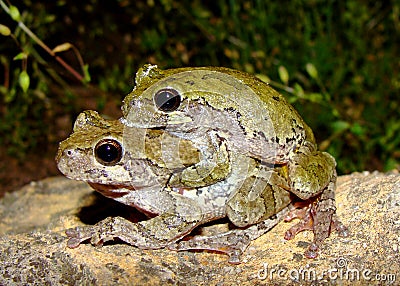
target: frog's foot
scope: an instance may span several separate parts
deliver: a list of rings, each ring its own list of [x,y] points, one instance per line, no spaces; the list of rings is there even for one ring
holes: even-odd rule
[[[299,232],[306,230],[314,230],[313,208],[311,203],[309,207],[305,207],[298,209],[294,209],[285,219],[285,221],[290,221],[296,218],[302,219],[301,221],[293,226],[288,230],[285,233],[284,239],[289,240],[294,238]],[[305,256],[308,258],[316,258],[318,254],[318,246],[315,242],[316,235],[314,231],[314,241],[305,252]]]
[[[285,222],[289,222],[293,220],[294,219],[301,219],[301,221],[293,226],[288,230],[286,232],[284,237],[286,240],[290,240],[294,238],[299,232],[306,230],[313,230],[313,221],[311,213],[311,207],[310,206],[306,207],[293,209],[285,218]]]
[[[95,231],[94,231],[93,227],[77,227],[75,228],[71,228],[66,230],[65,232],[68,238],[67,246],[70,248],[76,248],[82,243],[91,238]]]
[[[95,226],[81,227],[67,230],[66,233],[69,238],[67,245],[71,248],[76,248],[83,242],[90,239],[91,245],[100,246],[105,242],[118,238],[128,244],[144,249],[157,249],[162,248],[181,238],[191,231],[201,219],[195,216],[185,221],[181,217],[174,214],[163,214],[148,220],[137,223],[133,223],[121,217],[110,217],[98,222]]]
[[[204,250],[215,251],[227,254],[229,257],[228,262],[232,264],[241,264],[241,256],[250,244],[252,240],[254,240],[267,232],[282,220],[287,215],[292,207],[293,206],[289,205],[273,216],[257,224],[244,228],[235,229],[215,235],[206,236],[198,235],[193,237],[188,240],[183,240],[168,246],[169,249],[177,251],[188,250]]]
[[[306,258],[316,258],[318,255],[318,251],[319,247],[328,236],[330,235],[332,227],[337,231],[339,235],[344,237],[348,236],[348,230],[339,220],[335,212],[336,208],[331,206],[331,202],[328,200],[318,200],[320,201],[310,203],[308,207],[293,210],[285,219],[285,221],[290,221],[298,217],[301,221],[286,231],[284,238],[287,240],[293,239],[299,232],[306,230],[312,230],[314,234],[314,240],[305,253]]]
[[[90,243],[95,246],[102,246],[105,242],[113,240],[117,238],[131,245],[143,248],[150,248],[154,249],[164,247],[166,243],[163,244],[162,241],[158,241],[155,237],[150,234],[146,236],[142,234],[141,225],[138,223],[133,223],[121,217],[109,217],[92,226],[78,227],[66,230],[66,233],[69,238],[67,245],[70,248],[76,248],[82,243],[90,239]]]
[[[330,222],[329,226],[325,223],[319,223],[318,219],[322,217],[322,215],[318,216],[317,214],[314,218],[314,226],[313,230],[314,234],[314,241],[305,252],[305,256],[308,258],[316,258],[318,255],[318,250],[320,246],[323,242],[330,234],[332,227],[337,231],[339,236],[343,237],[347,237],[349,235],[348,230],[339,220],[334,213],[330,218]]]
[[[132,239],[123,234],[123,230],[128,228],[132,228],[135,224],[128,221],[119,217],[111,218],[107,218],[93,226],[77,227],[66,230],[66,234],[69,238],[67,245],[70,248],[76,248],[82,243],[90,239],[91,244],[95,246],[102,246],[104,242],[112,240],[115,238],[120,238],[128,243],[133,244]]]

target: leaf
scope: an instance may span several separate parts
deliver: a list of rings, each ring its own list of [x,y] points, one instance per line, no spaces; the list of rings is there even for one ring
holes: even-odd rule
[[[365,128],[361,125],[359,123],[355,123],[351,126],[350,131],[354,134],[360,136],[364,135],[365,133]]]
[[[341,120],[340,120],[333,122],[331,125],[335,133],[340,133],[350,128],[350,124],[348,122]]]
[[[12,59],[15,60],[22,60],[27,59],[27,54],[24,52],[22,52],[18,54]]]
[[[253,65],[249,63],[245,63],[244,68],[244,69],[246,72],[251,74],[254,73],[254,69]]]
[[[0,34],[4,36],[10,36],[11,32],[11,31],[7,26],[0,24]]]
[[[91,77],[89,71],[89,65],[87,64],[86,63],[83,67],[84,79],[83,79],[85,83],[89,83],[91,81]]]
[[[316,79],[318,79],[318,72],[315,66],[311,63],[307,63],[306,66],[306,70],[308,74],[309,74],[311,78]]]
[[[266,83],[270,83],[271,80],[270,79],[267,75],[263,74],[256,74],[256,77],[260,79],[261,80]]]
[[[23,91],[26,93],[29,88],[30,82],[30,78],[27,72],[25,70],[21,72],[19,76],[19,84]]]
[[[322,104],[324,102],[323,97],[324,96],[320,93],[307,93],[304,95],[304,99],[305,98],[310,101],[316,103]]]
[[[10,103],[13,99],[14,101],[14,99],[16,95],[16,90],[17,89],[13,88],[9,90],[6,89],[4,95],[5,93],[4,102],[6,103]]]
[[[55,53],[57,53],[66,51],[72,48],[73,47],[72,44],[71,44],[67,42],[68,43],[64,43],[57,46],[52,50]]]
[[[282,82],[286,85],[288,85],[289,79],[289,75],[287,69],[283,66],[279,66],[278,71],[279,76]]]
[[[384,166],[384,171],[388,171],[393,170],[399,167],[400,162],[399,162],[394,158],[388,158],[385,163]]]
[[[21,16],[19,11],[17,7],[12,5],[9,8],[10,13],[9,13],[12,19],[18,22],[22,21],[21,20]]]
[[[297,83],[295,83],[294,86],[295,93],[297,97],[302,98],[304,98],[305,93],[301,85]]]

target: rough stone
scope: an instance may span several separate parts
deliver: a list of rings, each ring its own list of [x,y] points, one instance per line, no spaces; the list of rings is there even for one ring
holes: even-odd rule
[[[243,263],[239,265],[227,264],[227,257],[221,254],[206,252],[177,252],[166,250],[142,250],[117,241],[98,248],[86,243],[73,250],[66,247],[67,238],[64,231],[69,228],[86,224],[93,224],[109,216],[135,217],[137,213],[130,208],[100,196],[85,183],[72,181],[62,177],[55,177],[32,183],[15,192],[7,194],[0,202],[0,285],[206,285],[380,285],[398,285],[400,278],[400,176],[398,172],[384,173],[373,173],[363,172],[339,177],[336,197],[337,203],[337,212],[343,223],[349,227],[350,236],[346,238],[339,237],[333,232],[321,248],[319,257],[313,260],[305,258],[303,254],[312,239],[311,232],[300,233],[291,241],[283,240],[284,232],[295,222],[279,224],[269,232],[253,242],[243,256]]]

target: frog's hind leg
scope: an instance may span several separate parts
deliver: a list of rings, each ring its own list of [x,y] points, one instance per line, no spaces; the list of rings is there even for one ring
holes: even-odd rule
[[[227,254],[229,258],[228,262],[232,264],[241,264],[241,256],[251,242],[267,232],[286,217],[290,211],[291,205],[289,205],[273,216],[257,224],[244,228],[239,228],[218,234],[207,236],[197,235],[187,240],[183,240],[168,246],[169,249],[178,251],[189,250],[204,250],[215,251]]]
[[[317,199],[305,201],[303,204],[308,202],[308,206],[296,209],[284,220],[289,221],[296,218],[302,219],[299,223],[291,227],[285,234],[285,239],[289,240],[295,237],[296,234],[304,230],[312,230],[314,234],[314,238],[313,242],[305,253],[305,256],[309,258],[316,258],[318,255],[318,249],[323,242],[330,234],[333,226],[338,231],[339,235],[344,237],[348,235],[347,229],[339,220],[336,214],[336,209],[334,195],[336,176],[333,176],[329,184]]]

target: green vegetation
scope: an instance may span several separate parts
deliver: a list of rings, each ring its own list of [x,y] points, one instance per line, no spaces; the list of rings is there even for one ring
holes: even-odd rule
[[[256,74],[286,95],[312,127],[321,146],[337,158],[339,173],[346,173],[356,170],[387,170],[397,167],[400,161],[400,122],[399,117],[400,61],[398,45],[400,41],[400,3],[396,1],[297,1],[180,1],[166,0],[128,1],[124,0],[114,1],[25,1],[0,2],[0,72],[0,142],[11,153],[22,158],[26,152],[59,140],[53,136],[54,120],[63,114],[75,116],[78,111],[74,87],[79,86],[99,93],[98,109],[102,108],[106,97],[115,96],[119,101],[132,87],[132,79],[137,68],[144,63],[154,63],[163,68],[186,66],[226,66]]]

